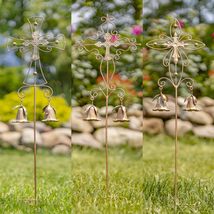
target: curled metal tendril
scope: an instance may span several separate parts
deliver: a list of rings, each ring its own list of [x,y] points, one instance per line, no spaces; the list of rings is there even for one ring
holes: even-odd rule
[[[111,89],[110,95],[112,93],[116,93],[118,97],[120,100],[121,101],[123,101],[124,97],[125,97],[126,93],[124,89],[116,86],[116,84],[112,84],[110,85],[109,86],[110,91]]]
[[[118,49],[115,54],[114,57],[114,58],[116,61],[120,59],[120,55],[122,54],[123,50],[122,49]]]
[[[115,19],[113,16],[105,15],[107,16],[103,16],[102,15],[101,20],[103,23],[104,25],[104,23],[108,23],[112,22],[113,23]]]
[[[28,87],[29,89],[29,86],[23,86],[19,88],[17,92],[18,96],[22,101],[23,97],[24,99],[26,95],[25,91]]]
[[[99,89],[95,89],[91,91],[90,92],[90,100],[93,101],[94,101],[94,100],[98,95],[98,93]]]
[[[194,80],[191,78],[186,78],[182,79],[181,83],[184,82],[185,82],[185,83],[187,87],[190,91],[193,91],[194,85]]]
[[[111,83],[110,85],[109,83],[109,89],[112,90],[116,90],[117,87],[116,84]]]
[[[158,81],[158,85],[161,91],[165,86],[167,81],[171,83],[173,86],[173,84],[172,80],[166,77],[161,77]]]
[[[98,54],[95,54],[97,60],[103,61],[103,56],[101,54],[97,53]]]
[[[125,94],[126,94],[124,89],[120,88],[117,88],[117,90],[119,90],[117,94],[117,96],[120,98],[121,102],[124,98]]]
[[[50,100],[53,95],[53,90],[50,86],[46,85],[40,87],[43,88],[44,94],[45,97]]]
[[[89,53],[93,53],[95,56],[97,60],[103,60],[103,57],[99,50],[100,49],[94,48],[93,48],[90,50],[86,47],[83,41],[79,41],[75,46],[77,47],[80,52],[81,52],[85,51]],[[91,43],[90,45],[92,45]]]

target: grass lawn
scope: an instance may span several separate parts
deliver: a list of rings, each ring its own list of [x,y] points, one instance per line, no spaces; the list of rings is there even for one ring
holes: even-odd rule
[[[73,148],[72,158],[64,156],[55,156],[50,154],[46,151],[38,151],[38,189],[39,203],[36,208],[29,200],[33,197],[33,154],[11,150],[0,149],[0,213],[4,214],[29,213],[53,214],[56,213],[64,214],[69,213],[81,214],[114,213],[120,214],[127,213],[173,213],[173,168],[174,164],[173,157],[173,139],[161,135],[154,137],[145,136],[143,154],[141,150],[134,150],[124,147],[110,149],[109,154],[110,186],[110,190],[107,195],[105,191],[105,166],[104,151],[96,151],[87,149]],[[185,136],[180,144],[179,159],[179,200],[178,213],[199,213],[201,214],[214,213],[214,141],[202,139],[200,140],[192,136]]]

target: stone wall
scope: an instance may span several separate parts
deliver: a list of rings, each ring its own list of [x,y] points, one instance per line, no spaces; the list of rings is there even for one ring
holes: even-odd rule
[[[45,124],[41,122],[37,121],[37,128],[36,135],[38,148],[45,148],[50,149],[53,154],[70,154],[71,136],[71,130],[69,127],[69,123],[64,125],[64,127],[53,129]],[[31,123],[19,124],[11,123],[7,124],[0,122],[0,146],[6,148],[12,147],[17,149],[20,150],[28,151],[32,151],[33,147],[33,138],[34,134],[33,129],[33,124]]]
[[[127,112],[130,122],[118,123],[113,121],[115,115],[112,114],[113,107],[109,105],[109,127],[108,131],[109,141],[109,146],[113,146],[126,144],[132,147],[138,148],[142,146],[143,137],[142,133],[146,133],[151,135],[165,133],[174,137],[174,98],[170,96],[168,105],[171,111],[167,112],[156,112],[152,111],[155,103],[152,102],[152,98],[145,97],[144,100],[144,111],[141,104],[134,104],[128,108]],[[71,136],[71,128],[72,130],[72,144],[75,145],[100,149],[104,148],[105,140],[105,134],[104,130],[105,122],[105,107],[99,108],[99,115],[101,121],[88,122],[83,120],[83,108],[79,107],[73,107],[71,120],[59,128],[53,129],[45,124],[37,121],[37,143],[39,148],[45,148],[50,149],[53,154],[70,154]],[[214,100],[208,97],[204,97],[198,100],[198,105],[201,111],[197,112],[187,112],[182,110],[184,106],[184,102],[183,98],[179,97],[178,102],[179,104],[178,135],[181,136],[189,132],[191,132],[197,136],[209,138],[214,138]],[[31,151],[33,147],[33,123],[23,124],[7,124],[0,122],[0,147],[13,147],[20,150]]]
[[[185,103],[184,102],[184,98],[180,97],[179,96],[178,101],[179,106],[178,107],[178,135],[181,136],[189,132],[191,132],[197,136],[202,137],[210,138],[214,138],[214,100],[208,97],[204,97],[199,99],[197,105],[200,111],[195,112],[191,112],[183,111]],[[169,112],[162,112],[152,111],[154,104],[152,101],[152,98],[144,98],[144,125],[143,129],[145,133],[154,134],[162,133],[162,132],[166,133],[171,136],[174,136],[174,132],[175,128],[174,123],[174,111],[175,113],[174,98],[169,96],[169,101],[168,105],[170,110]]]
[[[133,147],[142,147],[142,132],[152,135],[164,133],[174,137],[175,129],[175,114],[174,97],[169,97],[168,108],[171,110],[167,112],[158,112],[152,110],[155,104],[152,100],[152,98],[146,97],[143,102],[144,109],[142,111],[142,105],[138,104],[132,104],[127,111],[128,116],[130,121],[127,123],[117,123],[113,122],[114,116],[112,113],[113,106],[109,106],[109,146],[127,144]],[[187,133],[192,133],[199,137],[214,138],[214,100],[207,97],[199,98],[197,105],[200,111],[196,112],[191,112],[183,111],[184,105],[184,98],[180,97],[178,99],[178,135],[181,136]],[[105,111],[105,107],[101,107],[98,111],[102,121],[90,122],[82,120],[83,116],[83,110],[79,107],[74,107],[71,126],[73,131],[73,144],[88,146],[96,148],[103,147],[104,141]]]

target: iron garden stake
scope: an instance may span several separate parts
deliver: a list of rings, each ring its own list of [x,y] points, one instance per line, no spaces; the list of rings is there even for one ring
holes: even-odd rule
[[[167,51],[163,59],[163,65],[168,68],[168,72],[169,76],[165,77],[161,77],[158,81],[158,85],[160,90],[160,94],[156,95],[154,99],[157,101],[154,111],[169,111],[167,104],[168,98],[163,92],[164,87],[167,81],[172,84],[175,90],[175,146],[174,185],[174,206],[176,211],[178,200],[178,189],[177,185],[178,175],[178,89],[184,82],[188,88],[190,95],[184,100],[187,102],[186,107],[182,110],[189,111],[196,111],[200,110],[196,107],[197,101],[193,95],[193,91],[194,79],[187,77],[184,73],[184,69],[188,64],[188,58],[186,52],[191,51],[197,50],[205,47],[204,43],[192,39],[192,36],[182,31],[179,21],[176,18],[172,23],[170,27],[170,35],[160,35],[159,38],[148,42],[147,46],[153,49],[163,51]]]
[[[44,95],[47,99],[47,105],[43,109],[45,118],[42,122],[52,122],[57,121],[55,114],[55,109],[51,105],[51,100],[53,93],[53,91],[51,87],[47,85],[47,81],[44,74],[41,63],[40,58],[40,51],[45,52],[50,52],[54,48],[64,50],[65,46],[65,42],[64,35],[60,34],[56,36],[52,34],[44,34],[41,29],[43,22],[43,17],[33,17],[28,19],[29,29],[29,35],[24,38],[15,38],[11,37],[8,41],[8,48],[14,50],[18,50],[30,59],[28,67],[27,74],[23,82],[23,86],[19,88],[18,93],[21,102],[19,106],[17,106],[18,112],[16,118],[17,119],[12,122],[17,123],[26,123],[28,122],[26,109],[23,105],[23,100],[26,95],[25,90],[30,87],[34,88],[33,89],[33,101],[34,107],[33,111],[34,143],[34,199],[35,205],[37,202],[37,161],[36,156],[37,152],[36,125],[36,100],[36,88],[40,88],[44,89]]]
[[[99,71],[103,81],[104,85],[94,89],[90,93],[91,105],[88,105],[85,110],[86,116],[85,120],[92,121],[99,121],[97,109],[94,105],[93,102],[100,92],[104,95],[105,99],[105,105],[106,109],[105,116],[105,146],[106,168],[106,190],[108,191],[109,186],[108,165],[108,110],[109,98],[113,93],[117,93],[117,95],[120,100],[120,105],[115,107],[113,111],[117,113],[117,118],[113,121],[123,122],[128,121],[126,114],[126,109],[123,103],[125,92],[122,88],[118,88],[112,81],[115,73],[115,61],[119,60],[122,53],[126,51],[133,51],[137,50],[137,44],[135,39],[131,39],[121,36],[115,29],[115,18],[111,16],[107,15],[101,18],[102,23],[99,28],[99,29],[95,35],[88,38],[89,39],[78,41],[77,46],[80,51],[85,51],[94,54],[97,60],[100,62]],[[102,52],[104,49],[104,55]]]

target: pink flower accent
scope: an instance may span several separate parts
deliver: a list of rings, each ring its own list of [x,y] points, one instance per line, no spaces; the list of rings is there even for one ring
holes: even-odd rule
[[[180,28],[184,28],[185,24],[184,21],[180,20],[178,20],[178,21]]]
[[[212,38],[214,38],[214,31],[211,35]]]
[[[143,32],[143,28],[139,25],[134,25],[132,28],[132,34],[137,36],[142,34]]]
[[[116,42],[119,38],[119,36],[117,35],[111,35],[111,39],[109,40],[113,43]]]

